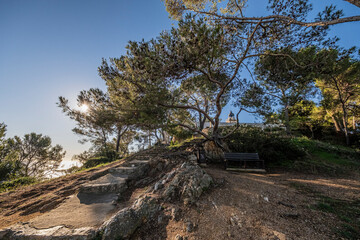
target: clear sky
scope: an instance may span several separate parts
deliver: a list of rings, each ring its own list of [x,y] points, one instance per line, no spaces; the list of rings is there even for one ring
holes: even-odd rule
[[[77,143],[79,137],[72,133],[71,129],[75,126],[74,122],[67,118],[56,105],[58,96],[64,96],[74,102],[79,91],[93,87],[99,87],[105,90],[105,85],[98,75],[97,70],[102,58],[117,57],[125,53],[125,46],[129,40],[148,40],[158,35],[162,30],[169,29],[175,22],[169,19],[162,1],[157,0],[26,0],[0,0],[0,121],[8,125],[8,137],[34,132],[50,136],[54,143],[62,145],[67,152],[66,160],[86,149],[90,146]],[[340,44],[345,47],[359,46],[360,36],[360,22],[337,25],[331,29],[331,34],[341,37]],[[360,9],[342,0],[321,1],[313,0],[315,9],[323,9],[325,5],[333,3],[343,9],[346,15],[360,15]],[[261,15],[267,0],[255,0],[248,10],[250,14]],[[255,120],[253,116],[243,114],[241,122],[251,122]],[[226,107],[221,118],[225,119],[231,107]]]

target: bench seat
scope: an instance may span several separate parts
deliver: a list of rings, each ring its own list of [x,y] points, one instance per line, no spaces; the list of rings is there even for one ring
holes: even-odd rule
[[[256,172],[265,172],[264,160],[260,160],[258,153],[225,153],[225,169],[228,170],[253,171]]]

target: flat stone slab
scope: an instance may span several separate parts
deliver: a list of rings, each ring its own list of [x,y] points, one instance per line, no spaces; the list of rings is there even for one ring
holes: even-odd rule
[[[46,229],[36,229],[28,225],[30,224],[17,224],[8,229],[4,230],[0,230],[0,239],[4,239],[29,240],[27,239],[35,240],[33,239],[40,240],[87,240],[94,239],[96,233],[96,229],[88,227],[76,229],[71,229],[64,226],[58,226]]]
[[[262,173],[266,173],[266,170],[264,169],[252,169],[248,168],[250,169],[238,168],[233,168],[229,167],[231,168],[226,168],[227,171],[232,171],[245,172],[249,172]]]
[[[90,227],[98,227],[112,215],[116,210],[116,206],[111,203],[118,198],[117,197],[116,193],[101,194],[79,193],[77,195],[73,195],[58,207],[45,214],[39,216],[30,221],[30,226],[39,229],[45,229],[60,226],[65,226],[72,229]]]
[[[115,192],[119,193],[122,192],[127,189],[127,185],[126,182],[128,178],[128,176],[114,173],[109,173],[97,179],[84,184],[80,186],[80,192],[85,193],[104,193]]]
[[[138,168],[129,166],[127,167],[120,167],[109,169],[110,174],[111,173],[124,174],[129,175],[133,174],[136,170]]]
[[[148,164],[151,161],[149,160],[145,160],[135,159],[137,160],[133,160],[125,163],[124,165],[127,166],[136,167],[136,166]]]

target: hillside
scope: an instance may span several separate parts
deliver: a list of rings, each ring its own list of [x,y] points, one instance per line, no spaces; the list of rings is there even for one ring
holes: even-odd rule
[[[123,160],[104,166],[17,190],[0,194],[0,238],[5,239],[176,239],[354,239],[359,239],[360,195],[360,177],[355,174],[343,176],[327,176],[281,171],[275,172],[270,170],[267,174],[239,173],[224,171],[220,165],[209,165],[201,169],[194,161],[192,142],[176,148],[158,147],[135,154]]]

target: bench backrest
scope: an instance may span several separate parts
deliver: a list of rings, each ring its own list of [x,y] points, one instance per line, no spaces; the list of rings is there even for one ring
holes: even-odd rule
[[[243,160],[259,160],[259,158],[258,153],[225,153],[225,159],[232,160],[236,160],[238,159]]]

